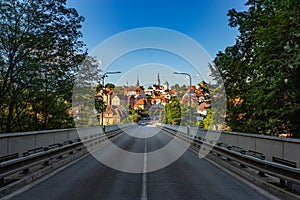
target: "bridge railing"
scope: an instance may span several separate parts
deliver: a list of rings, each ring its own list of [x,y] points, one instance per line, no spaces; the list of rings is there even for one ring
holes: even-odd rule
[[[300,154],[298,153],[300,149],[300,140],[293,138],[282,138],[270,136],[254,134],[219,131],[209,130],[201,128],[195,127],[191,127],[189,133],[191,135],[201,139],[210,142],[218,143],[224,146],[229,146],[240,149],[240,151],[255,152],[258,154],[262,154],[265,158],[265,160],[273,162],[279,161],[286,162],[299,168],[300,166]],[[180,126],[166,124],[162,126],[184,133],[188,134],[188,127]],[[209,138],[218,138],[217,141],[210,140]]]
[[[92,126],[90,127],[75,128],[65,129],[49,130],[37,131],[26,132],[10,133],[6,133],[0,134],[0,158],[6,156],[19,154],[20,156],[25,152],[32,149],[37,149],[41,147],[47,147],[54,144],[62,144],[68,141],[74,141],[82,139],[87,139],[92,137],[98,134],[103,134],[101,126]],[[128,126],[130,124],[124,124],[120,125],[116,125],[106,126],[105,131],[111,131],[115,130],[119,128]]]
[[[110,143],[107,141],[116,139],[119,135],[132,128],[132,124],[126,124],[124,125],[110,126],[106,127],[105,134],[101,134],[102,127],[88,127],[76,129],[55,130],[49,131],[22,133],[13,134],[13,136],[9,135],[8,140],[12,137],[16,140],[19,139],[19,144],[22,144],[21,140],[29,141],[28,137],[33,137],[38,138],[41,133],[44,139],[48,137],[50,143],[54,141],[49,139],[53,137],[53,134],[57,133],[61,135],[64,133],[67,134],[59,140],[55,141],[61,143],[52,144],[28,150],[26,145],[20,148],[22,152],[26,150],[25,155],[23,152],[23,156],[15,156],[16,154],[9,156],[5,159],[6,156],[0,158],[0,198],[22,187],[44,175],[73,161],[87,154],[88,152],[87,148],[92,151],[97,149]],[[11,178],[17,175],[20,179]],[[74,139],[72,140],[67,140],[63,141],[63,139]],[[21,178],[18,175],[23,174]],[[78,135],[77,130],[81,136]]]
[[[200,134],[192,130],[184,129],[183,127],[166,125],[162,125],[162,129],[168,133],[176,137],[183,145],[187,145],[202,157],[204,155],[208,159],[220,164],[226,168],[232,170],[252,182],[262,187],[283,197],[283,199],[299,199],[299,195],[289,191],[294,191],[294,186],[300,186],[300,168],[297,168],[294,162],[282,159],[279,159],[271,161],[266,160],[262,153],[244,149],[237,146],[233,146],[217,141],[208,140],[207,138],[214,138],[212,137],[207,137],[207,134],[213,134],[212,132],[203,129],[199,129]],[[255,170],[260,177],[273,177],[275,181],[273,185],[269,184],[267,180],[256,178],[258,175],[250,175],[250,170],[252,174]],[[248,169],[252,169],[243,171],[240,169]],[[239,164],[240,167],[238,168],[236,164]],[[186,130],[186,132],[182,132],[182,130]],[[204,137],[200,137],[202,133]],[[226,135],[221,136],[226,138]],[[267,137],[269,141],[271,138]],[[278,187],[274,185],[281,185]],[[288,143],[290,140],[287,140]],[[206,134],[204,134],[205,130]]]

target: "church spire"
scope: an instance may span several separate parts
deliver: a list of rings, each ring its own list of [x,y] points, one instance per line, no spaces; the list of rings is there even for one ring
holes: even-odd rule
[[[136,86],[140,86],[139,79],[138,75],[137,78]]]
[[[160,79],[159,74],[158,72],[157,78],[156,85],[160,86]]]

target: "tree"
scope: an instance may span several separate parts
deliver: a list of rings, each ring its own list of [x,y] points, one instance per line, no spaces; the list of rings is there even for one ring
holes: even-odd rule
[[[121,95],[124,91],[124,90],[123,86],[115,86],[114,91],[116,93],[120,93]]]
[[[132,119],[133,122],[138,122],[141,118],[141,117],[138,112],[135,112],[131,115]]]
[[[177,84],[174,84],[176,85],[171,86],[171,89],[175,89],[177,93],[178,98],[182,98],[186,92],[187,88],[186,85],[179,86],[181,85]]]
[[[129,110],[129,114],[126,118],[121,121],[122,124],[126,123],[137,122],[141,119],[141,117],[138,110]]]
[[[181,121],[181,110],[180,103],[178,99],[174,97],[172,97],[169,103],[165,105],[166,119],[166,123],[168,124],[179,125]]]
[[[73,107],[73,113],[75,121],[77,127],[81,127],[95,125],[99,125],[100,115],[101,111],[106,109],[105,103],[103,102],[102,95],[102,91],[103,87],[99,83],[102,71],[97,61],[93,57],[87,56],[85,60],[78,66],[78,71],[73,89],[72,101]]]
[[[197,126],[197,116],[195,110],[196,112],[197,105],[192,105],[191,110],[193,111],[190,113],[190,106],[186,104],[182,104],[181,107],[181,121],[180,125],[185,126],[189,126],[187,125],[193,126]],[[191,113],[191,121],[190,119],[190,115]]]
[[[237,39],[235,45],[226,48],[225,52],[219,52],[214,62],[218,68],[225,85],[228,105],[227,106],[228,110],[226,119],[227,123],[233,131],[239,131],[265,134],[278,135],[282,133],[292,133],[299,137],[300,133],[300,50],[300,5],[298,0],[249,0],[246,4],[249,7],[247,11],[237,12],[234,8],[228,12],[230,26],[239,28],[240,34]],[[221,78],[214,76],[217,79]]]
[[[115,85],[111,83],[107,83],[105,86],[105,88],[110,88],[112,91],[115,87]]]
[[[79,30],[82,22],[84,18],[78,15],[75,9],[66,8],[66,0],[21,0],[17,1],[5,0],[0,1],[0,68],[0,132],[22,131],[52,128],[57,128],[57,118],[66,117],[71,101],[71,92],[75,73],[77,65],[84,59],[85,54],[82,50],[83,44],[80,40],[81,34]]]
[[[99,115],[97,116],[100,117],[100,113],[101,113],[106,110],[106,106],[104,100],[102,96],[103,94],[103,88],[102,84],[98,84],[96,87],[95,105],[95,109],[96,109]],[[105,93],[105,90],[104,91]]]
[[[201,127],[202,128],[208,129],[212,129],[212,125],[214,124],[212,121],[212,111],[210,107],[208,110],[207,108],[207,114],[203,120],[197,122],[197,126]]]

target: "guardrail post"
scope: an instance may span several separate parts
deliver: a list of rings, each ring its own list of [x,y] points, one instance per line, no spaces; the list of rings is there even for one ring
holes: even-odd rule
[[[242,168],[246,168],[248,167],[244,164],[240,164],[240,167]]]
[[[42,164],[46,166],[49,165],[49,161],[50,160],[46,161]]]
[[[288,189],[293,190],[293,183],[288,181],[287,180],[287,184],[286,185]]]
[[[105,134],[105,125],[103,125],[102,128],[103,134]]]
[[[285,180],[280,178],[280,186],[281,186],[285,187],[286,185],[286,181]]]
[[[28,174],[29,172],[29,168],[25,168],[27,169],[23,169],[22,174]]]
[[[267,177],[264,172],[259,171],[258,175],[261,177]]]

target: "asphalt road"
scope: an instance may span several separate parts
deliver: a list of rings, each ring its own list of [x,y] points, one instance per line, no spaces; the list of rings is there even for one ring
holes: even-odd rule
[[[110,145],[101,148],[93,153],[98,159],[111,157],[111,160],[104,164],[91,155],[85,158],[56,174],[45,181],[38,184],[13,198],[19,200],[51,200],[55,199],[86,200],[167,200],[219,199],[240,199],[244,200],[263,199],[267,198],[251,187],[224,172],[204,159],[199,159],[196,154],[188,150],[180,157],[171,164],[156,171],[148,172],[150,170],[162,164],[176,153],[173,152],[179,152],[184,148],[179,144],[175,142],[168,152],[160,153],[157,160],[144,152],[155,154],[167,144],[172,145],[172,138],[158,129],[153,127],[139,126],[124,134]],[[132,159],[128,154],[117,154],[120,152],[113,149],[116,146],[125,151],[132,152],[133,155],[142,155],[136,159]],[[129,170],[136,170],[136,173],[123,172],[107,166],[110,162],[114,168],[119,168],[124,171]],[[178,145],[174,150],[174,144]]]

